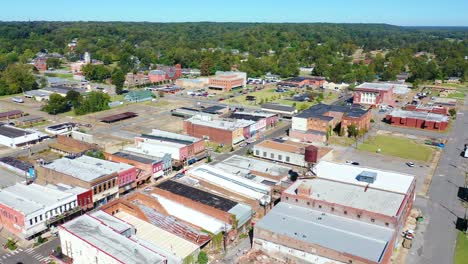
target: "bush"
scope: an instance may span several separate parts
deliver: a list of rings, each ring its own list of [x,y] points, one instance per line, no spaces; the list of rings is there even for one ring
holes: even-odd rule
[[[370,123],[375,123],[375,121],[376,120],[372,119],[371,118]]]
[[[456,116],[457,112],[455,109],[449,109],[449,113],[451,117],[452,117]]]
[[[208,256],[206,252],[202,251],[201,251],[198,256],[198,263],[201,264],[207,264],[208,262]]]
[[[13,239],[9,238],[8,239],[5,245],[7,249],[8,248],[9,250],[13,250],[12,251],[17,249],[17,247],[16,243]]]

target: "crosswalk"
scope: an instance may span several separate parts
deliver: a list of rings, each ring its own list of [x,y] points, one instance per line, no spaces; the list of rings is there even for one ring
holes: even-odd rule
[[[0,264],[5,263],[9,263],[8,261],[25,254],[30,256],[29,257],[33,259],[34,259],[34,263],[46,263],[51,259],[47,256],[44,256],[40,253],[35,252],[35,248],[23,249],[19,248],[15,250],[0,256]]]

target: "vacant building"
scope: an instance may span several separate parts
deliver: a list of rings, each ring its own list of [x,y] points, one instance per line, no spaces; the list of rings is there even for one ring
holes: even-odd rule
[[[327,132],[337,128],[338,126],[343,134],[346,134],[348,126],[354,125],[356,129],[366,131],[370,129],[371,111],[360,107],[352,106],[329,105],[323,104],[317,104],[307,109],[293,117],[291,129],[289,135],[293,138],[307,142],[327,142]]]

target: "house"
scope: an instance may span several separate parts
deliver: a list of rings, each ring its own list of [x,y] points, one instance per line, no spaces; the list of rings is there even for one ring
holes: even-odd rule
[[[453,84],[459,84],[460,82],[460,78],[458,77],[450,77],[446,80],[445,81],[446,83]]]
[[[335,84],[337,83],[331,82],[324,82],[322,86],[323,89],[335,91],[342,91],[348,88],[349,86],[349,84],[343,83]]]

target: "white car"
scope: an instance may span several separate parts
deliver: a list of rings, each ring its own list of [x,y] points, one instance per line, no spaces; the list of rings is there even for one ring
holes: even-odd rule
[[[412,162],[407,162],[406,165],[410,167],[414,167],[416,165]]]

